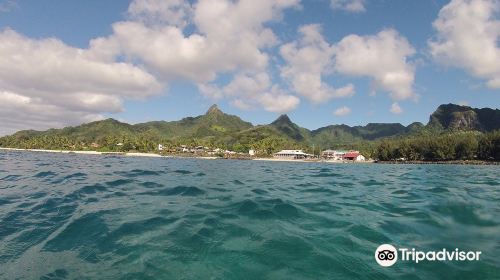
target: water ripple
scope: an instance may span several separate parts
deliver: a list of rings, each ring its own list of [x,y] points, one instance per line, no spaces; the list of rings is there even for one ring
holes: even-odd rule
[[[500,269],[496,256],[500,255],[500,195],[498,166],[377,165],[274,163],[252,161],[133,158],[113,156],[103,157],[37,153],[0,152],[0,279],[291,279],[411,279],[462,278],[495,279]],[[484,259],[476,263],[451,263],[413,265],[399,264],[393,269],[381,269],[373,259],[373,250],[382,243],[429,249],[460,248],[483,251]]]

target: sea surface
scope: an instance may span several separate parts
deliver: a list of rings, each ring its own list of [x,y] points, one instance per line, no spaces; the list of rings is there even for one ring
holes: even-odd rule
[[[500,279],[500,166],[337,164],[158,158],[142,158],[26,152],[0,151],[0,279]],[[375,248],[384,243],[422,250],[456,249],[482,251],[481,260],[472,262],[422,262],[417,264],[400,261],[388,268],[379,266],[374,259]]]

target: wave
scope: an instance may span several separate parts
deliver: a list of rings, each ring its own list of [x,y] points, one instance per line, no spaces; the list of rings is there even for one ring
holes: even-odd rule
[[[496,278],[491,272],[500,269],[494,256],[500,255],[500,247],[496,242],[500,224],[500,192],[497,187],[500,180],[496,167],[433,166],[327,165],[318,164],[310,165],[245,161],[211,161],[192,159],[151,161],[138,158],[110,157],[81,157],[55,154],[48,157],[35,153],[26,157],[21,153],[0,160],[0,279],[104,278],[108,279],[139,278],[164,279],[175,278],[181,275],[187,279],[223,278],[284,279],[371,278],[375,279],[408,277],[418,279],[438,278],[445,273],[450,278],[474,275],[474,278]],[[373,250],[381,243],[430,248],[434,246],[482,250],[485,256],[481,263],[469,263],[465,266],[454,264],[439,266],[415,266],[410,270],[381,270],[373,259]]]

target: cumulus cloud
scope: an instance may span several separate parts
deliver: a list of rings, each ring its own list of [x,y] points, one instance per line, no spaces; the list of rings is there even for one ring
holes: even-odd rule
[[[500,22],[499,17],[500,5],[500,1],[496,0],[453,0],[441,9],[438,17],[433,24],[438,33],[436,38],[429,41],[429,45],[431,53],[436,60],[446,65],[462,68],[474,76],[483,79],[487,80],[487,85],[491,88],[500,88],[500,48],[499,44],[500,36]]]
[[[391,106],[390,111],[391,113],[396,114],[401,114],[403,111],[399,104],[396,102],[394,102]]]
[[[241,0],[236,2],[228,0],[200,0],[191,7],[185,1],[171,0],[166,1],[156,0],[135,0],[130,7],[131,19],[113,24],[113,35],[106,38],[100,38],[100,45],[111,48],[118,46],[116,50],[132,59],[141,61],[163,79],[168,81],[181,78],[199,83],[205,83],[214,80],[219,73],[238,72],[261,72],[265,70],[268,64],[269,56],[264,49],[275,45],[279,40],[270,28],[265,27],[265,23],[280,19],[282,11],[287,8],[298,7],[299,0],[275,0],[269,1]],[[186,20],[196,28],[187,35],[183,27]],[[163,18],[170,14],[173,15],[169,21],[159,21],[154,19]],[[157,24],[147,24],[152,20]],[[136,20],[139,14],[141,20]]]
[[[128,9],[126,19],[112,24],[112,34],[90,40],[88,49],[69,46],[57,38],[31,39],[11,30],[0,30],[0,118],[10,132],[24,127],[41,129],[79,123],[102,118],[103,114],[122,111],[124,99],[147,98],[163,91],[170,82],[180,80],[194,83],[202,94],[211,98],[226,98],[236,107],[247,110],[259,108],[274,112],[284,112],[292,110],[298,106],[302,97],[314,103],[326,102],[331,99],[349,97],[355,93],[354,85],[333,86],[327,79],[337,73],[373,77],[376,86],[389,92],[395,100],[413,97],[414,68],[406,59],[415,52],[407,41],[393,30],[385,30],[374,36],[347,35],[339,44],[330,44],[322,37],[320,25],[306,25],[299,29],[299,38],[283,45],[269,24],[281,20],[285,10],[300,7],[300,0],[205,0],[193,1],[171,0],[133,0]],[[332,1],[332,7],[357,12],[364,10],[364,1]],[[278,78],[274,76],[275,66],[270,64],[275,49],[279,49],[279,54],[283,59]]]
[[[114,62],[97,59],[92,49],[81,49],[68,46],[57,39],[48,39],[36,40],[25,37],[12,30],[7,29],[0,32],[0,88],[2,109],[0,113],[4,126],[10,126],[10,130],[16,130],[14,124],[22,122],[40,124],[33,128],[47,128],[55,124],[72,124],[95,119],[105,112],[117,112],[122,110],[122,98],[144,98],[158,93],[162,86],[152,75],[131,64]]]
[[[299,7],[299,0],[276,0],[268,1],[242,0],[238,1],[222,0],[200,0],[191,6],[184,1],[172,0],[165,1],[155,0],[134,0],[129,8],[130,20],[120,22],[113,24],[113,35],[95,40],[92,44],[114,51],[115,55],[124,54],[131,59],[140,61],[161,79],[167,81],[182,79],[198,84],[199,91],[204,95],[213,98],[230,98],[234,106],[243,109],[259,107],[269,111],[282,112],[291,110],[300,103],[297,97],[287,94],[276,86],[272,87],[267,72],[269,56],[265,49],[276,45],[279,41],[273,31],[265,26],[265,23],[281,19],[283,9]],[[220,73],[232,74],[234,78],[228,85],[221,87],[215,81]],[[196,28],[186,36],[185,26],[191,24]],[[169,22],[156,19],[158,18],[170,18]]]
[[[364,12],[366,11],[365,4],[365,0],[331,0],[330,5],[331,8],[335,10],[344,10],[349,12],[358,13]]]
[[[82,122],[89,122],[105,118],[101,114],[88,112],[81,110],[76,110],[68,109],[62,106],[53,105],[38,98],[25,96],[6,91],[0,91],[0,124],[0,135],[9,134],[22,129],[43,129],[78,124]]]
[[[409,57],[415,54],[415,50],[404,37],[398,34],[398,32],[392,29],[386,29],[375,35],[364,36],[350,35],[343,38],[336,46],[335,55],[336,53],[335,69],[341,73],[349,75],[371,77],[374,81],[375,86],[388,92],[393,100],[402,100],[410,98],[415,98],[413,87],[415,72],[414,66],[407,61]]]
[[[280,20],[284,9],[299,7],[299,0],[239,0],[200,0],[193,4],[187,1],[175,0],[133,0],[129,6],[127,20],[112,24],[112,34],[91,40],[87,49],[74,48],[57,39],[30,39],[10,30],[0,32],[0,91],[5,103],[20,110],[2,110],[0,114],[4,120],[10,119],[12,124],[17,123],[26,112],[32,112],[23,123],[8,129],[31,127],[39,129],[78,123],[102,117],[102,113],[122,111],[123,98],[146,98],[162,91],[170,81],[184,79],[200,85],[200,91],[230,98],[242,107],[244,102],[252,106],[259,106],[270,111],[287,111],[297,106],[299,102],[297,97],[287,94],[277,87],[272,86],[269,81],[262,81],[259,75],[267,71],[269,56],[266,49],[276,45],[280,41],[266,23]],[[235,75],[235,80],[222,90],[213,84],[221,73]],[[230,93],[239,87],[245,89],[245,77],[255,80],[260,89],[252,89],[237,96]]]
[[[299,30],[301,38],[285,45],[281,46],[280,53],[286,63],[281,69],[281,75],[285,80],[289,81],[293,90],[298,94],[306,98],[315,103],[325,102],[332,98],[348,97],[354,95],[354,87],[351,83],[341,88],[335,88],[324,81],[323,77],[333,73],[332,62],[334,54],[334,47],[329,44],[323,37],[321,33],[321,29],[319,25],[304,25]]]
[[[272,81],[267,73],[263,72],[254,75],[242,74],[236,75],[232,81],[223,87],[219,87],[213,84],[201,84],[199,87],[200,92],[212,98],[221,98],[223,97],[231,99],[233,105],[243,110],[248,110],[256,108],[261,108],[268,111],[280,113],[290,111],[297,107],[301,101],[295,96],[287,94],[276,85],[272,85]]]
[[[347,115],[351,113],[351,109],[349,107],[345,106],[344,106],[342,107],[341,107],[335,110],[334,113],[335,116],[343,116]]]

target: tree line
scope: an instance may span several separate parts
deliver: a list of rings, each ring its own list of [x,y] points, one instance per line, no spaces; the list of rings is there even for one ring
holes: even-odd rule
[[[75,138],[62,135],[29,135],[17,136],[13,135],[0,138],[0,147],[7,147],[31,149],[95,150],[99,151],[128,152],[134,151],[141,152],[150,152],[157,151],[159,143],[163,145],[165,152],[174,152],[182,145],[193,148],[199,146],[208,147],[212,149],[217,148],[245,153],[252,149],[256,151],[258,156],[269,156],[283,149],[301,149],[308,153],[319,155],[321,148],[327,148],[351,150],[358,150],[366,157],[386,161],[400,160],[419,161],[477,160],[489,160],[500,161],[500,131],[485,133],[474,131],[461,131],[441,133],[431,133],[387,139],[378,141],[366,141],[331,147],[316,147],[292,140],[285,137],[271,135],[260,138],[236,139],[232,137],[181,138],[177,139],[156,137],[147,133],[135,135],[105,135],[98,138]]]
[[[383,161],[401,160],[418,161],[437,161],[460,160],[500,160],[500,131],[496,131],[487,133],[458,131],[439,135],[422,135],[397,139],[383,140],[376,149],[374,157]]]
[[[0,147],[6,147],[28,149],[71,150],[94,150],[104,152],[151,152],[158,151],[158,144],[162,144],[164,152],[176,152],[182,145],[191,148],[201,146],[213,149],[231,150],[236,152],[247,153],[250,149],[254,149],[260,156],[269,156],[283,149],[299,149],[310,150],[308,146],[283,137],[275,136],[270,136],[260,139],[240,139],[242,142],[230,137],[181,138],[176,139],[156,137],[156,136],[145,134],[131,135],[125,134],[123,135],[107,135],[94,138],[86,138],[70,137],[63,135],[33,135],[17,136],[13,135],[0,138]]]

